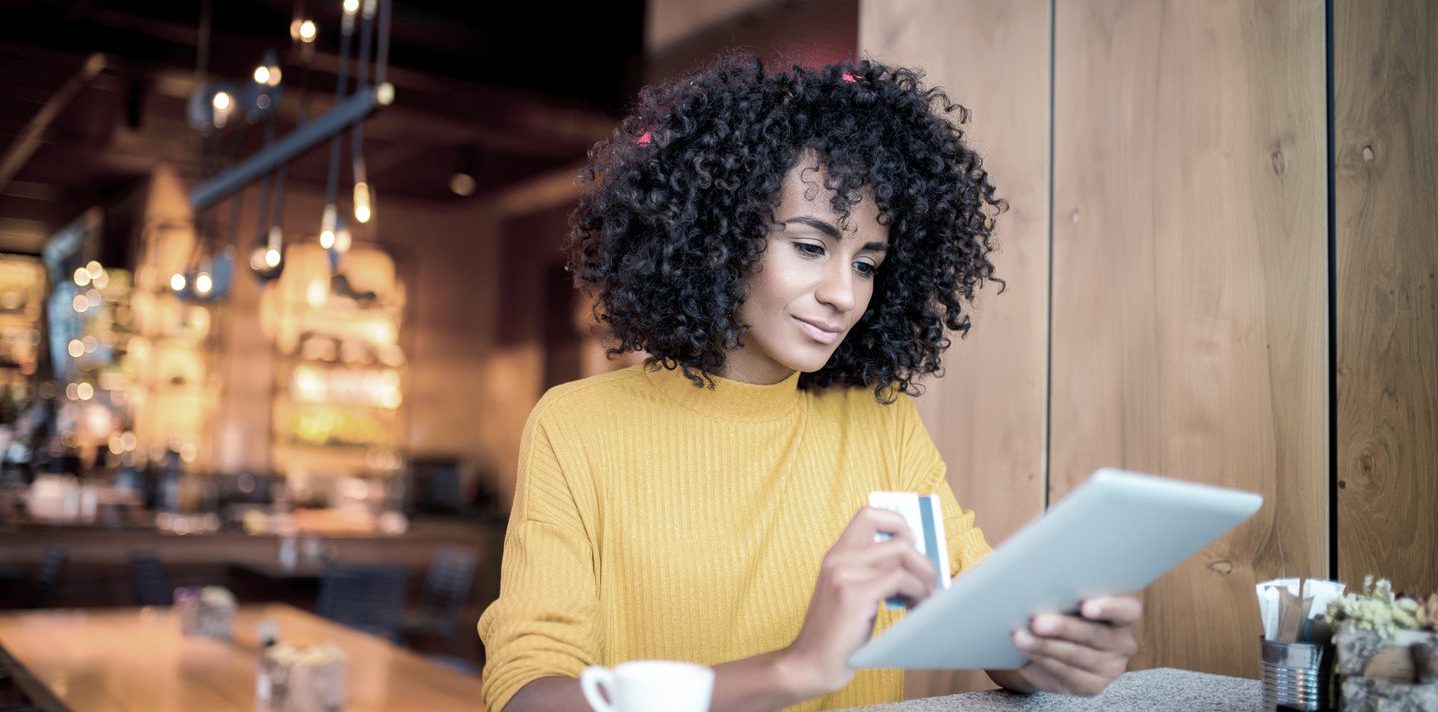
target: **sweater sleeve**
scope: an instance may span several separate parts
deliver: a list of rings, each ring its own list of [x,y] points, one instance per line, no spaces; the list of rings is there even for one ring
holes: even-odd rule
[[[602,646],[595,554],[568,481],[537,406],[522,439],[515,501],[504,544],[500,596],[482,615],[477,626],[488,656],[483,678],[484,709],[499,712],[524,685],[545,676],[578,677],[583,668],[597,660]]]
[[[898,411],[902,472],[909,491],[938,494],[943,515],[951,572],[956,576],[973,566],[989,554],[991,550],[982,532],[975,524],[975,512],[961,506],[946,478],[946,465],[920,417],[912,399],[907,396],[901,396],[894,406]]]

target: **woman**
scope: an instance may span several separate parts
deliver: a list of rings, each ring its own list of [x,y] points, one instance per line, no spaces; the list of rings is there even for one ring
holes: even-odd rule
[[[897,595],[917,603],[933,592],[936,575],[898,515],[862,506],[874,489],[940,494],[953,570],[961,575],[990,549],[944,480],[945,466],[913,407],[917,378],[938,371],[948,329],[965,332],[970,324],[963,305],[991,275],[993,215],[1003,207],[977,157],[945,114],[963,111],[909,70],[869,62],[768,74],[757,61],[730,57],[680,81],[643,91],[638,110],[592,152],[572,233],[570,266],[615,340],[614,352],[647,351],[647,363],[551,389],[530,415],[522,444],[518,487],[505,547],[501,594],[478,624],[488,650],[484,699],[488,710],[585,709],[576,678],[584,666],[644,658],[685,660],[715,666],[714,710],[826,709],[895,700],[902,696],[902,671],[850,669],[847,657],[899,614],[881,603]],[[1096,693],[1123,670],[1133,652],[1138,600],[1122,597],[1088,601],[1078,616],[1040,616],[1014,639],[1032,660],[1020,670],[990,673],[1008,689]],[[897,535],[876,544],[879,531]]]

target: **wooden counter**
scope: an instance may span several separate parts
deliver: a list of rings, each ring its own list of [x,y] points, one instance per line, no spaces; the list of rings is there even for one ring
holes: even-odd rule
[[[67,557],[50,606],[67,608],[134,605],[127,562],[130,551],[153,551],[161,561],[171,586],[230,585],[243,603],[257,603],[272,600],[302,602],[244,590],[243,582],[230,580],[229,567],[236,564],[259,566],[277,565],[280,538],[274,535],[250,535],[234,532],[181,535],[146,527],[111,528],[102,526],[34,524],[0,529],[0,572],[33,574],[47,546],[63,547]],[[479,555],[474,606],[480,610],[498,594],[499,561],[504,534],[503,523],[418,519],[404,535],[328,535],[319,537],[319,544],[341,564],[401,564],[409,567],[417,584],[439,545],[467,548]],[[0,584],[0,609],[17,606],[22,586]]]
[[[31,563],[38,561],[46,545],[59,545],[67,549],[69,562],[77,564],[124,564],[129,549],[153,550],[166,564],[209,563],[231,561],[269,562],[275,559],[280,540],[278,536],[223,532],[185,535],[164,532],[151,527],[113,527],[73,524],[28,524],[23,526],[0,529],[0,564]],[[491,552],[503,538],[504,524],[438,520],[416,520],[404,535],[364,535],[338,534],[318,536],[322,543],[346,563],[383,563],[406,562],[416,566],[424,566],[436,544],[447,543]]]
[[[256,712],[255,677],[259,649],[254,626],[265,617],[278,623],[280,640],[293,643],[333,642],[347,653],[348,701],[345,712],[412,712],[483,711],[480,680],[441,666],[391,644],[285,605],[241,606],[236,617],[234,642],[180,636],[178,619],[171,611],[158,609],[121,609],[0,613],[0,645],[73,712],[195,712]]]

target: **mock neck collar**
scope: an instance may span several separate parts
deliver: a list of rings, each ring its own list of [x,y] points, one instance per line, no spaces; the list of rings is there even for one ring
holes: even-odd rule
[[[790,416],[800,404],[802,395],[798,388],[800,372],[796,371],[780,382],[770,385],[752,384],[713,375],[714,389],[707,386],[698,387],[679,369],[652,368],[641,364],[649,381],[668,398],[691,410],[710,417],[729,420],[764,421],[777,420]]]

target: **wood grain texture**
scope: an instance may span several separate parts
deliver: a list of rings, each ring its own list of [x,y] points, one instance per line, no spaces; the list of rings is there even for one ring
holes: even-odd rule
[[[981,292],[969,337],[956,341],[946,355],[944,377],[926,381],[927,392],[915,402],[949,468],[948,479],[962,504],[976,510],[980,527],[994,546],[1042,511],[1048,250],[1049,0],[863,1],[860,13],[860,55],[887,62],[926,69],[928,82],[946,88],[951,98],[973,111],[965,132],[1011,210],[998,217],[996,272],[1008,285],[1001,295],[992,283]],[[915,697],[994,687],[983,673],[914,672],[907,676],[906,695]]]
[[[1324,6],[1316,2],[1076,0],[1057,4],[1056,28],[1051,457],[1051,501],[1056,501],[1100,466],[1111,465],[1260,492],[1267,502],[1255,517],[1149,587],[1135,668],[1167,666],[1246,677],[1257,675],[1259,622],[1253,583],[1278,575],[1325,576],[1328,503]]]
[[[1387,0],[1379,4],[1342,0],[1334,3],[1336,295],[1337,368],[1338,564],[1340,577],[1354,585],[1371,573],[1391,578],[1397,589],[1419,594],[1438,590],[1438,359],[1438,151],[1438,6],[1428,0]]]
[[[348,712],[481,712],[480,679],[451,670],[386,642],[285,605],[240,608],[236,615],[233,642],[181,636],[177,613],[163,609],[101,609],[0,614],[0,645],[74,712],[123,712],[133,710],[152,712],[251,712],[256,709],[255,678],[260,649],[255,632],[257,622],[268,619],[278,624],[279,641],[300,644],[332,642],[345,651],[347,658]]]

